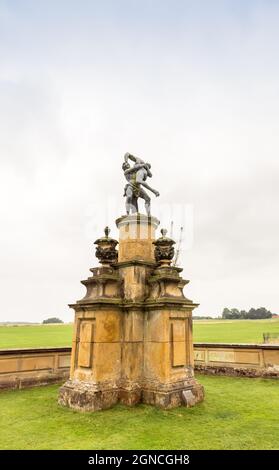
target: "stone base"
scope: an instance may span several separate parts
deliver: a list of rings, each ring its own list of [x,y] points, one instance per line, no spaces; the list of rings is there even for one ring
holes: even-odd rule
[[[119,392],[119,402],[127,406],[133,406],[141,402],[142,400],[142,393],[141,389],[130,390],[120,389]]]
[[[68,380],[60,389],[58,401],[60,405],[66,406],[81,411],[96,411],[109,408],[119,402],[128,406],[133,406],[139,403],[149,404],[160,408],[167,409],[182,406],[190,407],[195,405],[204,399],[204,388],[196,382],[189,387],[169,390],[159,390],[143,389],[127,390],[115,388],[105,389],[102,390],[93,384],[83,382],[75,380]]]
[[[119,394],[118,389],[113,388],[101,390],[93,384],[74,380],[75,381],[69,380],[60,388],[58,403],[61,405],[66,406],[81,411],[96,411],[109,408],[118,402]]]
[[[177,407],[182,406],[191,407],[204,400],[204,389],[202,385],[197,383],[188,388],[165,391],[155,390],[143,390],[142,397],[142,403],[148,404],[159,407],[159,408],[168,409]]]

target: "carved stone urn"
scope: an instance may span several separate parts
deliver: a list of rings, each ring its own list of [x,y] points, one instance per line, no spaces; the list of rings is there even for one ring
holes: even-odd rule
[[[174,256],[174,246],[173,246],[176,242],[170,238],[166,237],[167,231],[166,229],[161,229],[161,232],[162,236],[152,243],[155,245],[155,258],[158,263],[162,266],[169,266]]]
[[[105,266],[117,262],[118,258],[118,253],[116,249],[116,245],[118,244],[118,241],[110,237],[109,236],[110,231],[109,227],[105,227],[104,231],[105,235],[105,236],[98,239],[93,244],[97,245],[95,254],[101,264]]]

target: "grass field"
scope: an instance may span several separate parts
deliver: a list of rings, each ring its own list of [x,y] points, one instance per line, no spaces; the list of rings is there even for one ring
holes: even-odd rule
[[[194,342],[203,342],[246,343],[263,343],[263,333],[269,332],[270,333],[278,333],[279,337],[279,319],[269,319],[265,320],[199,320],[194,322]]]
[[[205,386],[206,400],[190,410],[183,407],[168,411],[162,411],[150,406],[139,405],[132,409],[119,405],[109,410],[93,413],[80,413],[58,406],[57,401],[58,386],[49,386],[17,391],[0,391],[0,449],[190,449],[279,449],[279,384],[278,380],[203,376],[198,376],[198,380]]]
[[[60,347],[71,346],[73,324],[58,324],[56,325],[38,325],[0,326],[0,349],[38,347]]]
[[[279,319],[272,319],[270,320],[202,320],[194,321],[194,342],[222,342],[261,343],[263,340],[263,332],[279,333]],[[17,326],[0,326],[0,349],[13,348],[44,347],[48,347],[71,346],[72,332],[72,324],[59,324],[57,325],[39,325]]]

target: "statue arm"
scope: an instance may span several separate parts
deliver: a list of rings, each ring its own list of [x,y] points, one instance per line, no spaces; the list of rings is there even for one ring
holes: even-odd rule
[[[145,187],[147,189],[154,193],[157,197],[160,195],[158,191],[150,187],[147,183],[143,182],[141,182],[141,185]]]
[[[159,192],[151,187],[145,182],[147,173],[145,168],[144,170],[138,171],[136,178],[137,183],[141,184],[144,187],[155,194],[157,196],[159,196]]]
[[[142,169],[144,167],[144,163],[138,163],[140,164],[135,164],[133,167],[128,169],[124,171],[124,175],[125,175],[129,174],[134,173],[140,169]]]
[[[128,163],[128,159],[129,159],[135,163],[140,164],[144,164],[144,161],[138,157],[135,156],[127,152],[127,154],[126,152],[124,156],[124,160],[127,164]]]

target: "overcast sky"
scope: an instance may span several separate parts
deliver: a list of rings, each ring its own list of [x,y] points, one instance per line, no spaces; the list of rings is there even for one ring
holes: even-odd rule
[[[250,308],[262,306],[279,313],[278,279],[279,269],[278,241],[279,159],[279,2],[275,0],[116,0],[0,0],[0,194],[1,198],[0,265],[1,300],[0,321],[40,321],[55,314],[67,322],[73,319],[73,312],[66,306],[85,295],[80,280],[90,276],[89,268],[96,265],[93,243],[107,224],[111,226],[113,235],[118,236],[114,220],[124,212],[122,161],[126,150],[152,163],[152,185],[161,192],[160,198],[152,198],[152,211],[168,229],[173,218],[176,231],[183,223],[185,235],[179,262],[189,283],[184,294],[201,304],[195,314],[218,316],[224,307]]]

